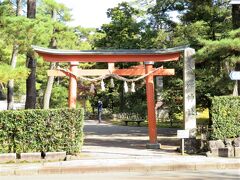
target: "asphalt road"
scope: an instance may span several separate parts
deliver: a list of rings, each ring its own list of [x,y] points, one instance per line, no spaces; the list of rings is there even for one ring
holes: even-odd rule
[[[135,173],[131,172],[115,173],[97,173],[91,174],[93,173],[79,174],[64,174],[48,175],[26,176],[4,176],[0,177],[1,180],[56,180],[67,180],[65,179],[77,180],[81,179],[86,180],[84,179],[91,180],[145,180],[154,180],[158,179],[165,180],[165,179],[170,180],[206,180],[217,180],[221,179],[228,180],[239,180],[240,178],[240,171],[238,170],[216,170],[212,171],[164,171],[152,173]]]

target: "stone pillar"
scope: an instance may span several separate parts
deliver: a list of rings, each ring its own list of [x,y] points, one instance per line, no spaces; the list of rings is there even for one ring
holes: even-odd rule
[[[77,77],[71,74],[70,75],[69,83],[68,100],[68,107],[71,108],[76,108],[77,91]],[[77,62],[71,62],[70,65],[70,70],[73,74],[77,74],[78,66],[79,63]]]
[[[185,140],[185,148],[188,153],[195,153],[197,150],[198,146],[196,140],[196,104],[195,83],[195,72],[194,74],[195,66],[195,61],[193,57],[191,57],[195,54],[195,50],[191,48],[187,48],[184,52],[184,77],[183,75],[184,81],[184,129],[189,130],[190,134],[189,137],[190,138]]]
[[[194,74],[195,66],[195,60],[191,57],[195,54],[195,50],[191,48],[187,48],[184,52],[184,119],[185,125],[184,127],[190,131],[190,137],[195,137],[196,123],[196,104],[195,85],[195,72]]]
[[[157,102],[163,101],[162,100],[162,96],[161,95],[163,88],[163,76],[156,76],[156,84],[157,98]]]
[[[157,139],[157,132],[156,121],[155,108],[154,89],[154,78],[153,74],[151,74],[146,77],[146,89],[147,103],[147,107],[148,125],[149,141],[149,144],[147,144],[147,148],[152,149],[158,149],[160,148],[160,144],[158,144]],[[147,74],[153,70],[153,66],[154,62],[145,62],[145,73]]]
[[[156,95],[157,101],[155,106],[156,114],[157,119],[161,119],[165,118],[163,116],[164,113],[160,113],[164,111],[163,108],[162,94],[163,86],[163,76],[156,76]]]

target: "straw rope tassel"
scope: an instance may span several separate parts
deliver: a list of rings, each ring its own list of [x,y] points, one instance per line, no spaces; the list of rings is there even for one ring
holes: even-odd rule
[[[102,78],[101,83],[101,87],[102,91],[105,91],[105,84]]]
[[[135,89],[135,82],[132,82],[131,85],[131,92],[136,92]]]
[[[124,81],[124,92],[127,93],[128,91],[128,86],[126,81]]]
[[[112,77],[110,80],[110,87],[113,88],[115,87],[114,81]]]
[[[92,83],[90,88],[90,92],[93,93],[95,92],[95,87],[93,83]]]

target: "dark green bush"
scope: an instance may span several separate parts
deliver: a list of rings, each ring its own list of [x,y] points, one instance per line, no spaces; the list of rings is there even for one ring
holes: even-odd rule
[[[240,135],[240,97],[230,96],[221,96],[217,97],[213,97],[212,100],[211,115],[212,113],[212,131],[211,138],[216,139],[232,138]]]
[[[70,154],[76,153],[80,152],[83,142],[83,123],[84,115],[82,109],[53,109],[49,110],[30,110],[8,111],[0,111],[0,153],[21,152],[34,152],[61,151],[65,151]]]

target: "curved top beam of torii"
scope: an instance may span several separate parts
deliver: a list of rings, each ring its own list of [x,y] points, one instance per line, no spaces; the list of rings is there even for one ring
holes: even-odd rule
[[[45,61],[52,62],[105,62],[109,63],[120,62],[145,62],[149,61],[158,62],[162,62],[178,60],[180,56],[180,54],[188,47],[184,46],[178,47],[165,49],[153,50],[147,50],[137,49],[133,50],[129,49],[115,50],[116,49],[100,50],[86,50],[82,51],[78,50],[70,50],[50,49],[37,46],[32,46],[32,47],[39,55],[43,57]]]

